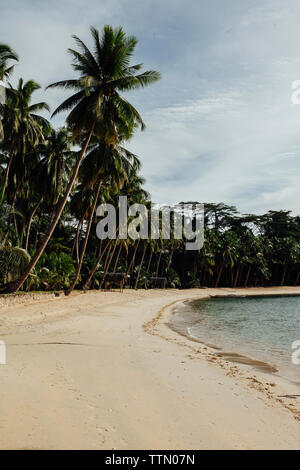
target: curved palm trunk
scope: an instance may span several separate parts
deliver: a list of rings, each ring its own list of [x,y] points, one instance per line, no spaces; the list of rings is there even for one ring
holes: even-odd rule
[[[297,286],[298,284],[299,279],[300,275],[300,271],[298,271],[298,272],[295,283],[294,285]]]
[[[139,245],[140,240],[139,238],[134,249],[134,252],[130,263],[127,270],[124,280],[122,282],[120,287],[122,291],[125,281],[126,283],[127,277],[130,273],[134,264],[137,250]]]
[[[233,278],[233,268],[234,267],[230,266],[230,272],[231,284],[232,288],[234,283]]]
[[[166,268],[166,273],[168,272],[171,266],[173,256],[174,250],[174,248],[172,248],[169,259],[168,264]]]
[[[129,266],[126,274],[129,275],[132,270],[133,267],[135,262],[136,254],[140,241],[140,240],[139,238],[134,249],[134,252]]]
[[[103,242],[103,239],[101,239],[99,244],[98,251],[98,256],[101,254]],[[97,248],[96,246],[95,253],[96,254],[97,252]]]
[[[162,250],[160,250],[159,256],[158,260],[157,267],[155,275],[155,277],[158,277],[159,270],[162,253]]]
[[[245,281],[244,287],[246,288],[248,283],[249,278],[251,269],[251,265],[249,265]]]
[[[234,282],[234,289],[237,285],[237,284],[239,276],[240,270],[240,266],[238,266]]]
[[[106,269],[108,262],[110,258],[109,258],[113,244],[112,243],[109,247],[105,260],[103,270],[103,272],[107,270]]]
[[[24,272],[20,278],[13,282],[9,283],[4,287],[3,292],[15,292],[19,290],[22,286],[34,268],[41,255],[42,255],[55,229],[58,222],[67,202],[68,198],[77,178],[78,171],[83,159],[93,133],[94,125],[93,125],[87,138],[84,146],[80,154],[77,159],[73,173],[68,185],[64,196],[50,225],[46,234],[40,246],[35,255],[27,266]]]
[[[153,255],[153,251],[151,250],[149,259],[147,267],[147,270],[148,274],[151,266],[152,257]]]
[[[34,208],[30,215],[26,231],[25,243],[24,248],[27,252],[28,248],[29,238],[31,226],[33,219],[42,201],[43,197],[42,196]]]
[[[117,269],[118,262],[122,248],[122,244],[120,243],[119,249],[117,255],[113,269],[113,272],[116,272],[116,267]]]
[[[215,286],[216,289],[218,286],[222,271],[223,271],[223,264],[222,264],[219,270],[218,275]]]
[[[69,288],[65,293],[66,296],[70,295],[70,294],[74,288],[78,280],[80,274],[83,261],[88,241],[90,233],[92,222],[98,200],[101,185],[101,181],[99,181],[97,186],[96,188],[96,192],[89,219],[87,230],[85,236],[83,245],[80,256],[79,261],[77,264],[74,280]]]
[[[197,268],[197,254],[199,253],[197,253],[194,258],[193,273],[196,274]]]
[[[81,229],[83,222],[85,213],[80,219],[77,226],[76,233],[75,241],[73,245],[72,252],[72,256],[74,252],[74,248],[76,251],[76,262],[78,265],[79,259],[79,241]]]
[[[111,254],[109,258],[109,259],[105,260],[107,261],[103,276],[100,283],[99,288],[100,289],[101,289],[106,277],[108,271],[111,263],[117,246],[117,242],[116,242]]]
[[[145,243],[142,256],[138,271],[137,276],[135,283],[135,284],[134,288],[137,289],[138,282],[139,280],[140,274],[144,259],[146,251],[147,245],[146,243]]]
[[[287,267],[287,263],[284,267],[282,276],[281,280],[281,284],[279,285],[283,286],[284,284],[285,279],[286,275]]]
[[[104,249],[100,252],[97,260],[90,274],[83,287],[83,290],[87,290],[94,275],[99,266],[102,259],[106,251],[109,247],[111,248],[112,239],[106,245]],[[108,252],[109,253],[110,249]],[[101,241],[102,243],[102,240]]]

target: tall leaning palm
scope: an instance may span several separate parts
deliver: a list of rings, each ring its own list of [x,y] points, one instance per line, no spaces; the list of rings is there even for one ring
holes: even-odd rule
[[[73,95],[63,102],[55,111],[53,115],[63,112],[68,111],[67,124],[72,130],[74,140],[79,139],[86,135],[73,170],[70,180],[62,200],[43,240],[35,255],[26,268],[22,276],[16,281],[5,287],[8,292],[15,292],[21,287],[33,269],[44,250],[55,228],[64,208],[77,177],[78,171],[84,157],[95,127],[98,121],[105,116],[104,138],[107,144],[112,144],[118,140],[118,129],[127,119],[136,121],[143,130],[144,122],[138,112],[120,93],[146,86],[158,80],[160,76],[158,72],[150,71],[138,74],[143,64],[131,65],[131,59],[138,41],[134,36],[127,36],[122,28],[113,28],[107,25],[103,30],[101,37],[96,29],[92,26],[91,31],[93,42],[93,53],[76,35],[74,38],[79,50],[69,49],[73,61],[72,65],[74,70],[80,74],[78,79],[65,80],[54,83],[50,87],[57,87],[76,91]]]

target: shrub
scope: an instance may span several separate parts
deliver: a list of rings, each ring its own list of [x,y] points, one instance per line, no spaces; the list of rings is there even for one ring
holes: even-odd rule
[[[17,279],[21,275],[24,270],[26,266],[30,261],[30,256],[27,251],[21,248],[17,247],[5,247],[0,249],[0,284],[5,284],[13,281]]]

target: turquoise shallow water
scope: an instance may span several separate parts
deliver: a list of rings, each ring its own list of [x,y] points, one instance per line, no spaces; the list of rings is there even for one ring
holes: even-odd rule
[[[226,352],[242,354],[252,359],[265,362],[278,369],[278,374],[296,382],[300,382],[300,365],[293,365],[291,358],[293,350],[292,343],[296,340],[300,340],[300,296],[280,296],[254,297],[239,298],[215,298],[178,304],[170,321],[170,326],[178,331],[204,343],[220,348],[221,352]]]

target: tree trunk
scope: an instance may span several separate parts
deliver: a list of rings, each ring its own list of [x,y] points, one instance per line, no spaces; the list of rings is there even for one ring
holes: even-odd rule
[[[147,267],[147,271],[149,274],[149,272],[151,265],[151,264],[153,253],[152,249],[151,248],[150,255]]]
[[[29,218],[27,227],[26,231],[25,244],[24,248],[27,252],[28,251],[28,247],[30,231],[32,222],[35,215],[42,201],[43,197],[44,196],[42,196],[36,205],[31,213]]]
[[[98,256],[101,254],[103,242],[103,239],[101,239],[99,244],[98,251]],[[95,249],[95,256],[97,253],[97,246]]]
[[[117,242],[115,242],[115,245],[110,256],[109,260],[106,265],[103,276],[100,283],[99,288],[100,289],[102,288],[103,282],[104,282],[108,271],[111,263],[117,246]]]
[[[123,281],[120,287],[122,291],[122,289],[126,280],[127,280],[127,277],[130,273],[134,264],[136,254],[139,244],[140,240],[139,238],[134,249],[134,252],[131,261],[129,265]]]
[[[284,284],[286,274],[287,268],[287,263],[284,267],[282,276],[281,280],[281,284],[279,285],[283,286]]]
[[[166,273],[168,272],[171,266],[173,256],[174,250],[174,248],[172,247],[170,255],[168,262],[168,264],[166,268]]]
[[[7,185],[8,181],[9,172],[12,161],[14,156],[16,146],[14,143],[10,156],[9,161],[8,161],[5,173],[4,181],[2,191],[0,202],[2,203]]]
[[[197,275],[196,274],[197,268],[197,259],[198,251],[195,255],[194,260],[193,270],[193,274]]]
[[[106,245],[103,251],[100,252],[97,260],[90,274],[83,287],[83,290],[87,290],[89,287],[91,281],[95,273],[98,268],[101,261],[106,251],[111,245],[113,240],[109,240],[109,241]],[[109,249],[108,254],[110,251]],[[101,241],[102,243],[102,240]]]
[[[251,269],[251,265],[249,265],[248,270],[246,276],[244,287],[246,288],[247,286],[250,273]]]
[[[79,261],[77,264],[75,275],[74,279],[71,285],[65,293],[66,296],[70,295],[70,294],[74,288],[78,280],[80,273],[88,241],[90,233],[92,222],[98,200],[101,185],[101,181],[99,181],[96,190],[93,204],[92,206],[87,229],[85,236],[83,245],[80,256]]]
[[[17,197],[17,193],[20,185],[18,184],[14,193],[13,197],[12,202],[9,213],[8,224],[7,231],[1,246],[2,249],[6,244],[9,233],[9,231],[11,223],[11,217],[13,210],[14,212],[14,208],[16,201]]]
[[[240,270],[240,266],[238,266],[234,282],[234,288],[236,288],[237,283],[239,275]]]
[[[294,285],[297,286],[298,285],[298,281],[300,276],[300,271],[298,271],[297,277]]]
[[[160,263],[162,254],[162,250],[160,250],[158,259],[157,268],[156,270],[155,277],[158,277]]]
[[[216,289],[218,286],[219,282],[223,268],[223,264],[222,264],[219,270],[215,286]]]
[[[147,246],[146,242],[145,242],[142,256],[138,271],[136,280],[134,288],[137,289],[138,281],[139,281],[140,273],[144,259],[146,251]]]
[[[120,241],[120,245],[119,248],[115,262],[113,269],[113,272],[116,272],[116,270],[119,258],[122,248],[122,244]]]
[[[75,248],[76,254],[76,262],[78,265],[79,261],[79,240],[80,236],[79,236],[83,222],[85,214],[83,214],[78,223],[76,231],[76,235],[74,244],[72,250],[72,256],[74,252],[74,248]]]
[[[19,279],[10,283],[6,284],[4,288],[4,292],[10,292],[12,293],[18,291],[22,286],[34,268],[40,257],[43,253],[54,231],[64,209],[71,191],[75,183],[77,177],[78,171],[83,159],[93,133],[94,125],[93,125],[86,140],[85,144],[76,162],[74,170],[71,178],[67,187],[63,198],[52,221],[44,238],[39,248],[29,264],[27,266],[24,272]]]

